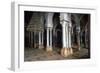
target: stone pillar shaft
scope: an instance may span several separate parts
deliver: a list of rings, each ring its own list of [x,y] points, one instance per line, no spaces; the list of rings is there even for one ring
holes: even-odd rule
[[[52,29],[50,29],[50,41],[49,39],[50,43],[50,48],[52,48]]]
[[[41,31],[39,31],[39,48],[41,48]]]
[[[66,31],[65,24],[63,24],[62,27],[62,32],[63,44],[63,48],[64,48],[68,47],[66,45]]]
[[[42,46],[43,44],[43,31],[42,33]]]
[[[34,48],[36,48],[36,32],[34,32]]]
[[[49,29],[47,27],[47,47],[49,47]]]
[[[43,48],[43,32],[41,31],[39,31],[39,47],[40,49]]]
[[[52,51],[52,29],[51,28],[47,28],[47,49],[45,50],[49,51]]]
[[[31,32],[31,48],[33,48],[33,32]]]
[[[68,33],[69,39],[68,37],[69,41],[69,48],[72,48],[71,43],[72,45],[71,39],[71,35],[72,25],[71,18],[71,14],[69,14],[69,24],[68,29]]]
[[[68,28],[69,32],[68,34],[69,38],[69,48],[73,47],[71,45],[71,27]],[[71,26],[71,23],[70,24]]]
[[[71,41],[71,35],[70,31],[71,33],[70,24],[68,24],[72,21],[70,21],[71,17],[69,17],[69,13],[60,13],[60,22],[62,26],[62,32],[63,44],[63,48],[61,50],[61,55],[65,57],[66,57],[72,54]]]
[[[52,34],[53,22],[53,17],[54,13],[50,12],[46,13],[45,17],[46,21],[46,25],[45,25],[47,29],[47,46],[46,50],[48,51],[52,51]]]

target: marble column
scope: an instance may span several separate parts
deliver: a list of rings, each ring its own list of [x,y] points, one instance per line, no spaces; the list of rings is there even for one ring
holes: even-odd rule
[[[31,32],[31,48],[33,48],[33,32]]]
[[[34,48],[36,48],[36,32],[34,30]]]
[[[41,31],[39,31],[39,49],[41,49]]]
[[[87,26],[85,28],[85,48],[88,48],[88,38],[87,40],[88,36],[87,38],[88,33],[87,35],[88,31]]]
[[[68,31],[68,38],[69,42],[68,40],[69,44],[69,55],[72,54],[73,54],[72,45],[72,38],[71,40],[72,33],[71,35],[72,29],[72,25],[71,18],[71,14],[69,14],[69,18]]]
[[[39,49],[43,48],[43,32],[41,31],[39,31]]]
[[[50,41],[49,39],[50,43],[50,48],[52,48],[52,28],[50,28]]]
[[[69,39],[66,38],[67,34],[66,27],[65,21],[62,26],[62,31],[63,43],[63,48],[67,48],[67,40]]]
[[[49,48],[49,29],[47,27],[47,40],[46,38],[47,42],[47,48]]]
[[[42,30],[42,41],[41,39],[42,43],[42,48],[44,48],[43,41],[44,43],[44,32]]]
[[[47,52],[51,52],[52,50],[52,29],[48,28],[47,29],[47,46],[46,50]]]
[[[69,18],[70,18],[68,13],[60,13],[60,22],[62,26],[62,35],[63,41],[62,39],[63,43],[63,46],[61,50],[61,55],[65,57],[66,57],[72,54],[71,41],[71,36],[70,36],[69,23],[70,23]]]
[[[53,22],[53,17],[54,13],[53,12],[49,12],[45,14],[45,17],[46,21],[45,26],[47,29],[47,45],[46,50],[47,52],[51,52],[52,50],[52,34]]]

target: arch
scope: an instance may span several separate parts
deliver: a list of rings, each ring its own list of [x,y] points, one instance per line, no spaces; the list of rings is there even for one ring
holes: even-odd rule
[[[54,13],[53,20],[53,47],[56,48],[61,48],[62,46],[62,27],[60,23],[60,18],[59,17],[60,13]]]

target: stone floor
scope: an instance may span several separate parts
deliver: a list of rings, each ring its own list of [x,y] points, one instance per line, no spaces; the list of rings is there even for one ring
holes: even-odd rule
[[[42,61],[47,60],[45,61],[50,60],[58,60],[71,59],[85,59],[89,58],[88,51],[88,49],[82,48],[81,49],[80,51],[79,51],[75,49],[72,50],[74,50],[74,54],[69,56],[65,58],[66,57],[61,56],[60,51],[62,49],[57,48],[53,49],[54,50],[50,53],[46,52],[45,49],[31,48],[26,48],[24,54],[24,60],[25,62],[30,61]]]

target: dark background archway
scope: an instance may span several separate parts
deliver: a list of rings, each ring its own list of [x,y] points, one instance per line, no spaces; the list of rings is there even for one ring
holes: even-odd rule
[[[60,18],[59,17],[60,13],[55,13],[53,17],[53,47],[56,48],[62,48],[62,27],[60,23]]]

